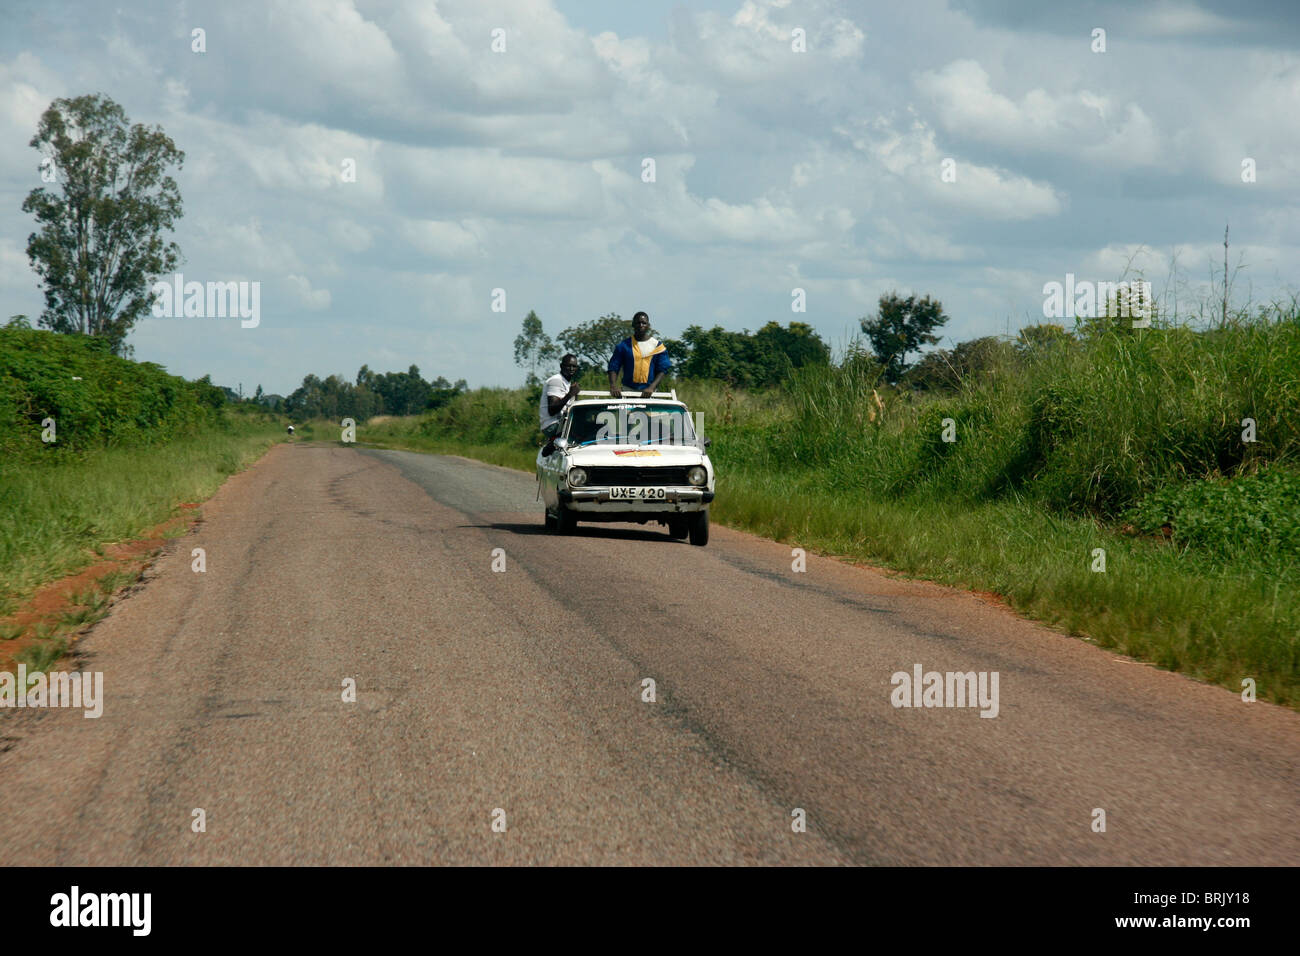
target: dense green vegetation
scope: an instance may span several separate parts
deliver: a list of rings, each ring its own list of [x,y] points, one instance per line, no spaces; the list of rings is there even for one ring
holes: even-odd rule
[[[1158,489],[1144,497],[1128,514],[1137,530],[1152,533],[1177,530],[1177,540],[1200,553],[1237,562],[1258,562],[1287,572],[1300,563],[1300,470],[1274,466],[1230,479],[1191,481]]]
[[[829,489],[848,495],[907,496],[947,501],[1030,500],[1053,512],[1116,520],[1137,508],[1129,519],[1148,523],[1171,488],[1193,481],[1245,478],[1266,465],[1300,468],[1300,316],[1278,315],[1202,333],[1183,328],[1099,332],[1083,338],[1025,335],[1015,344],[997,342],[969,352],[979,359],[948,367],[949,381],[928,380],[925,390],[884,386],[880,366],[859,352],[838,365],[815,365],[797,370],[778,388],[750,392],[714,382],[677,382],[677,389],[705,419],[705,426],[719,441],[718,453],[731,468],[822,473]],[[536,387],[521,389],[481,389],[465,393],[416,422],[390,426],[407,434],[528,450],[537,447]],[[1294,494],[1294,484],[1277,478],[1260,485],[1278,495]],[[602,376],[588,372],[583,387],[602,388]]]
[[[114,356],[107,338],[15,328],[0,329],[0,573],[0,618],[13,612],[22,598],[50,579],[89,565],[106,543],[133,538],[170,517],[180,503],[203,501],[233,472],[247,464],[283,434],[281,423],[252,406],[227,406],[223,391],[206,381],[186,382],[149,363],[138,363]],[[54,442],[42,441],[45,419],[54,419]]]
[[[766,424],[751,453],[755,462],[773,466],[789,459],[829,472],[844,491],[986,501],[1020,495],[1055,511],[1114,518],[1148,494],[1171,483],[1252,473],[1265,462],[1300,464],[1300,319],[1291,315],[1200,333],[1184,328],[1105,332],[1043,348],[1012,349],[969,371],[954,388],[933,391],[922,397],[901,390],[885,393],[883,411],[871,422],[873,370],[862,362],[795,378],[788,390],[795,414],[791,420]]]
[[[5,459],[65,456],[100,447],[130,445],[161,445],[213,425],[226,398],[220,389],[206,381],[192,382],[170,375],[152,363],[137,363],[113,355],[109,338],[9,327],[0,329],[0,453]],[[53,442],[42,441],[45,419],[54,419]]]
[[[1138,329],[1098,322],[1072,336],[1052,326],[1024,332],[1013,343],[991,339],[915,366],[897,388],[884,384],[881,366],[866,351],[852,349],[841,363],[797,369],[779,388],[752,391],[713,382],[680,381],[677,392],[703,417],[720,477],[715,519],[797,544],[891,566],[906,572],[1002,594],[1021,610],[1136,656],[1240,689],[1241,678],[1254,677],[1262,694],[1281,702],[1300,698],[1300,313],[1273,309],[1205,332],[1179,327]],[[536,389],[470,391],[427,415],[362,428],[357,439],[379,444],[466,453],[530,470],[537,445]],[[1105,552],[1105,571],[1098,570],[1096,548]]]

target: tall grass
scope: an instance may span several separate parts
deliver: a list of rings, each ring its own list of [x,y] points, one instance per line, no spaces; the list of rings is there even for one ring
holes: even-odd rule
[[[1139,330],[1129,334],[1105,333],[1087,341],[1018,356],[965,381],[957,392],[926,396],[889,392],[883,414],[868,422],[863,372],[855,367],[807,370],[791,387],[796,419],[773,428],[768,436],[780,452],[762,462],[792,460],[837,471],[866,493],[988,500],[1016,493],[1063,512],[1114,517],[1157,488],[1180,481],[1249,473],[1265,462],[1300,463],[1300,321],[1294,317],[1199,334],[1185,328]],[[1243,441],[1243,418],[1255,420],[1255,442]],[[944,426],[950,418],[953,441],[944,441]]]
[[[157,446],[108,447],[35,461],[16,458],[0,460],[0,606],[0,617],[13,612],[21,599],[49,580],[92,564],[103,545],[133,538],[172,516],[181,502],[201,502],[211,495],[229,475],[247,465],[281,437],[280,426],[265,417],[232,417],[227,425]]]

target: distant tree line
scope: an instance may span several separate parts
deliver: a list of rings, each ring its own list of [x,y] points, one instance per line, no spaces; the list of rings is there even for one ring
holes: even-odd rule
[[[754,332],[689,325],[678,339],[661,337],[673,362],[672,377],[678,380],[714,380],[745,388],[773,386],[787,379],[794,370],[810,366],[830,366],[831,349],[809,324],[793,321],[785,326],[771,320]],[[615,312],[562,330],[552,341],[534,310],[528,313],[514,342],[515,363],[528,370],[527,384],[536,386],[544,375],[553,374],[563,353],[574,353],[583,367],[604,370],[616,344],[630,335],[629,323]],[[890,294],[880,296],[878,314],[860,319],[861,330],[870,344],[870,359],[879,365],[882,380],[896,385],[909,369],[907,356],[939,341],[933,332],[949,320],[938,300]],[[865,349],[851,349],[846,359],[856,361],[868,355]]]
[[[958,390],[965,382],[996,374],[1029,357],[1078,344],[1087,339],[1112,332],[1132,334],[1130,324],[1116,317],[1112,303],[1101,318],[1079,321],[1073,333],[1054,323],[1027,326],[1012,340],[996,336],[987,336],[918,354],[941,341],[935,332],[950,320],[939,301],[929,296],[902,296],[892,292],[880,296],[876,313],[858,320],[863,337],[849,347],[842,363],[865,363],[879,383],[915,391]],[[674,380],[716,380],[741,388],[758,388],[776,385],[790,378],[794,369],[831,365],[831,349],[809,325],[792,321],[786,326],[771,320],[754,332],[690,325],[678,339],[661,337],[672,359]],[[544,331],[541,319],[530,310],[514,343],[515,363],[528,370],[527,383],[535,388],[558,369],[559,358],[567,351],[577,356],[584,370],[604,370],[616,344],[630,335],[630,323],[615,312],[563,329],[554,340]]]
[[[360,422],[377,415],[411,415],[445,406],[456,395],[469,389],[463,378],[453,383],[441,376],[429,381],[423,379],[416,364],[404,372],[376,373],[364,364],[353,383],[333,373],[323,379],[314,374],[308,374],[297,389],[287,397],[263,392],[261,384],[247,401],[300,420],[322,417],[330,419],[350,417]],[[223,389],[231,401],[238,400],[238,393],[228,388]]]

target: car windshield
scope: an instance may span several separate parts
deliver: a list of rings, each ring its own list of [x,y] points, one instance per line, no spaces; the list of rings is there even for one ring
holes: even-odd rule
[[[605,405],[592,403],[576,406],[570,411],[569,444],[597,443],[693,445],[697,442],[689,411],[682,405],[639,403],[612,403]]]

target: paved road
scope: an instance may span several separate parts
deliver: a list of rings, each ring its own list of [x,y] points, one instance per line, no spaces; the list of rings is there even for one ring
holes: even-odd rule
[[[81,641],[79,666],[105,674],[105,713],[8,711],[0,722],[0,863],[133,864],[591,863],[606,864],[1293,864],[1300,856],[1300,715],[1135,663],[1021,620],[964,592],[890,578],[815,556],[796,574],[788,547],[717,527],[704,550],[631,525],[588,526],[572,539],[544,533],[531,477],[456,458],[302,445],[277,447],[252,469],[231,479],[204,509],[205,522],[161,557],[142,586]],[[998,672],[998,716],[983,719],[978,708],[893,708],[891,674],[924,671]],[[206,573],[191,571],[191,548],[206,549]],[[1106,832],[1093,832],[1094,807],[1106,810]],[[356,680],[357,701],[343,702],[344,679]],[[656,702],[643,702],[643,679],[656,681]],[[806,812],[807,832],[793,832],[794,809]],[[192,832],[195,808],[205,810],[206,832]],[[505,832],[491,829],[495,810],[504,811]],[[506,571],[491,570],[499,547]]]

